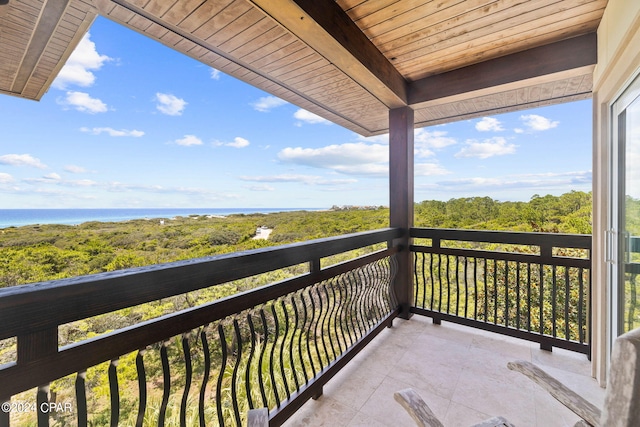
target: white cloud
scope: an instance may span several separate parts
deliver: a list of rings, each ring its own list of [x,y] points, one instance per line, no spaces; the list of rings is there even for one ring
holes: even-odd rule
[[[66,98],[60,98],[57,100],[58,104],[74,108],[78,111],[85,112],[92,114],[106,112],[108,109],[107,105],[97,98],[92,98],[88,93],[73,91],[66,92]]]
[[[261,184],[263,185],[258,185],[248,186],[244,187],[251,191],[258,191],[262,192],[267,191],[275,191],[275,188],[267,184]]]
[[[64,169],[65,171],[71,173],[84,173],[88,172],[84,167],[73,165],[68,165],[64,167]]]
[[[551,190],[561,188],[575,188],[582,185],[590,185],[592,180],[592,175],[591,171],[569,171],[571,172],[553,173],[526,174],[487,178],[483,177],[477,177],[458,179],[438,182],[436,185],[440,190],[463,192],[470,191],[479,194],[490,190],[519,189],[546,190]]]
[[[534,131],[542,131],[551,129],[556,127],[559,125],[559,121],[553,121],[549,119],[539,115],[532,114],[530,115],[524,115],[520,117],[520,118],[523,123],[529,130]],[[518,132],[518,130],[515,131]]]
[[[9,174],[0,172],[0,184],[6,184],[10,183],[14,181],[13,177]]]
[[[501,137],[493,137],[495,138],[485,139],[482,143],[475,140],[467,140],[464,147],[455,155],[455,157],[462,158],[466,158],[473,157],[483,159],[496,156],[511,154],[515,153],[516,145],[507,143],[506,139]]]
[[[435,154],[433,150],[437,150],[457,143],[456,139],[448,136],[446,131],[429,131],[423,128],[414,131],[414,152],[417,157],[422,158],[433,156]]]
[[[426,176],[443,175],[451,173],[447,169],[436,163],[419,163],[414,165],[414,176]]]
[[[313,124],[326,124],[328,125],[333,123],[315,114],[303,109],[299,109],[294,113],[294,117],[299,121],[297,124],[299,127],[302,123]]]
[[[15,166],[28,166],[43,169],[48,167],[38,159],[28,154],[8,154],[0,156],[0,164]]]
[[[176,116],[182,115],[182,114],[188,102],[171,94],[156,93],[156,101],[159,103],[155,106],[160,112],[167,115]]]
[[[316,149],[299,147],[293,148],[285,148],[278,153],[278,158],[283,161],[312,167],[328,169],[347,174],[386,176],[388,169],[388,146],[377,144],[367,144],[363,142],[347,143],[339,145],[331,145]]]
[[[231,147],[238,148],[242,148],[246,147],[250,145],[250,143],[247,139],[240,137],[235,137],[233,142],[227,143],[224,145]]]
[[[234,142],[226,142],[214,141],[213,145],[218,146],[226,146],[236,148],[242,148],[246,147],[250,145],[250,143],[247,139],[240,137],[235,137],[233,141]]]
[[[124,129],[118,130],[108,127],[99,127],[91,128],[81,127],[80,131],[91,134],[95,135],[99,135],[106,132],[109,136],[116,137],[140,137],[146,134],[142,131],[134,130],[126,130]]]
[[[491,117],[483,117],[480,121],[475,124],[475,129],[482,132],[491,131],[503,131],[504,129],[501,123],[498,119]]]
[[[62,178],[59,174],[55,173],[51,173],[44,176],[42,177],[46,180],[55,181],[60,181]]]
[[[97,52],[95,45],[90,39],[90,33],[86,33],[65,64],[52,84],[54,88],[64,90],[70,85],[77,85],[83,87],[88,87],[94,84],[96,78],[92,71],[98,71],[106,62],[113,59],[106,55],[102,55]]]
[[[211,68],[211,72],[210,75],[211,79],[215,80],[219,80],[221,76],[222,73],[218,70],[214,68]]]
[[[309,185],[332,186],[350,184],[358,181],[355,179],[327,179],[315,175],[293,174],[278,174],[280,175],[260,176],[241,176],[238,178],[244,181],[255,182],[284,183],[290,182],[295,183],[301,183]]]
[[[203,144],[202,140],[194,135],[186,135],[182,138],[174,141],[177,145],[186,146],[192,146],[201,145]]]
[[[256,111],[263,112],[268,112],[277,107],[287,104],[287,101],[286,101],[274,96],[268,96],[266,97],[262,97],[255,101],[250,104]]]

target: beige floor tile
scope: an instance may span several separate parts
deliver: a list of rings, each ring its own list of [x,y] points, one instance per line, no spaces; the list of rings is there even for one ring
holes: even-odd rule
[[[409,387],[415,389],[447,427],[467,426],[500,414],[519,427],[551,427],[572,426],[577,418],[525,376],[507,369],[507,361],[522,359],[534,362],[600,408],[605,393],[590,376],[590,364],[584,355],[556,349],[552,353],[540,350],[537,344],[445,322],[441,325],[433,325],[430,319],[417,315],[408,321],[400,319],[394,320],[394,327],[386,329],[325,386],[323,396],[317,401],[309,401],[285,425],[290,426],[360,426],[383,427],[414,426],[415,424],[404,410],[393,398],[393,392]]]

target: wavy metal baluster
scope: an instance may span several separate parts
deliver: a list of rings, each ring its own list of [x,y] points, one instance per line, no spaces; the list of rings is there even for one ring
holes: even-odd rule
[[[368,329],[371,329],[376,322],[372,316],[372,303],[371,299],[372,293],[372,288],[370,285],[371,279],[370,270],[370,266],[366,266],[359,269],[357,274],[360,278],[360,285],[362,289],[363,301],[363,305],[365,320],[367,321]]]
[[[246,392],[248,403],[249,409],[254,409],[254,407],[251,392],[251,368],[256,347],[256,334],[254,326],[251,317],[251,313],[248,313],[246,318],[249,326],[251,339],[251,346],[247,362],[247,365],[245,373],[245,384]],[[262,406],[266,408],[266,404]]]
[[[437,277],[439,293],[438,306],[438,312],[442,312],[442,300],[443,294],[442,273],[442,254],[438,254],[438,260]]]
[[[531,331],[531,263],[527,263],[527,329],[530,333]]]
[[[210,352],[208,342],[207,335],[208,324],[202,327],[200,334],[200,338],[203,349],[203,353],[204,357],[203,366],[204,367],[202,384],[201,385],[199,396],[199,419],[200,427],[205,427],[205,402],[206,390],[210,374],[211,364]]]
[[[382,260],[373,263],[373,279],[371,285],[372,301],[371,299],[372,309],[375,313],[376,324],[383,317],[386,311],[383,304],[382,297],[385,284],[384,276],[386,271],[382,264]]]
[[[242,425],[240,416],[238,399],[237,388],[237,384],[238,372],[242,359],[242,347],[243,345],[239,325],[237,319],[233,319],[233,325],[234,331],[237,344],[237,349],[233,371],[232,375],[231,386],[232,404],[236,421],[236,425],[238,426]]]
[[[585,335],[585,331],[583,328],[583,315],[584,293],[584,277],[583,279],[584,272],[581,266],[578,271],[578,284],[579,288],[578,295],[578,329],[579,341],[581,344],[584,343]]]
[[[290,392],[288,383],[286,377],[285,366],[284,361],[285,349],[284,347],[287,336],[289,332],[289,323],[288,312],[285,305],[284,300],[280,300],[281,305],[284,315],[284,321],[285,329],[284,334],[281,341],[280,348],[280,354],[279,352],[281,370],[285,391],[288,399],[290,399]],[[291,365],[293,370],[293,360],[291,360]]]
[[[521,309],[520,280],[521,263],[516,261],[516,329],[520,330],[521,313]]]
[[[37,421],[38,427],[49,427],[49,411],[43,410],[49,402],[49,394],[50,386],[48,383],[47,385],[38,387],[36,394],[37,416]]]
[[[565,319],[565,340],[570,340],[570,310],[569,306],[570,298],[570,284],[569,267],[564,266],[565,276],[565,305],[564,309]]]
[[[552,267],[552,333],[553,337],[557,337],[557,303],[558,305],[557,298],[557,270],[555,264]]]
[[[192,369],[191,353],[190,349],[189,340],[190,333],[186,333],[182,335],[182,343],[185,366],[185,383],[180,409],[180,423],[181,427],[186,427],[186,421],[187,409],[188,397],[191,385],[193,372]]]
[[[224,330],[222,323],[218,324],[218,332],[220,340],[220,344],[222,353],[222,358],[217,381],[216,399],[217,414],[220,427],[225,425],[222,408],[222,398],[223,400],[222,391],[222,384],[224,373],[226,369],[227,360],[228,352],[226,340]]]
[[[108,370],[108,377],[110,388],[111,412],[111,420],[110,425],[113,427],[117,427],[119,423],[119,411],[120,407],[119,398],[119,387],[118,382],[117,371],[118,359],[113,359],[110,363]]]
[[[302,313],[304,317],[302,318],[302,322],[300,325],[300,332],[298,336],[298,351],[300,358],[300,363],[302,366],[302,372],[304,375],[304,380],[305,384],[309,384],[309,376],[307,376],[307,369],[308,365],[304,362],[304,358],[302,355],[302,351],[303,347],[302,342],[302,337],[306,335],[308,337],[305,340],[308,350],[309,343],[308,334],[305,330],[305,326],[307,325],[307,306],[304,299],[304,289],[297,294],[300,296],[300,304],[302,308]],[[294,306],[296,310],[296,317],[298,314],[298,307],[294,301]],[[311,364],[311,372],[313,372],[313,364],[309,363]]]
[[[158,426],[163,427],[165,423],[166,414],[166,410],[170,394],[170,369],[168,357],[167,347],[169,343],[166,341],[164,341],[161,346],[160,352],[162,365],[163,375],[163,395],[161,405],[159,411]]]
[[[298,370],[295,362],[294,353],[294,343],[297,330],[298,332],[299,318],[295,301],[294,294],[290,295],[291,304],[294,314],[294,323],[290,341],[289,342],[289,355],[291,362],[291,368],[295,384],[295,390],[298,391],[300,390],[300,384],[298,380]],[[301,364],[304,371],[304,364],[302,363],[302,359],[300,359]]]
[[[306,329],[306,340],[307,353],[308,359],[311,366],[311,373],[310,377],[314,377],[317,373],[313,359],[311,348],[311,331],[313,323],[314,315],[313,310],[311,314],[311,318],[309,318],[308,313],[308,306],[307,302],[304,298],[304,289],[301,294],[302,294],[303,298],[304,320],[304,325],[307,326],[307,319],[309,319],[308,327]],[[307,290],[307,294],[309,301],[309,305],[313,306],[312,305],[311,300],[312,298],[310,290]]]
[[[357,300],[358,316],[361,321],[362,327],[360,338],[366,335],[369,328],[369,323],[367,319],[366,308],[365,310],[366,299],[365,290],[360,277],[360,272],[351,271],[351,277],[353,277],[355,288],[356,286]]]
[[[314,376],[318,374],[323,367],[323,363],[320,354],[317,339],[317,323],[319,322],[315,321],[316,316],[316,312],[313,294],[312,293],[313,287],[308,290],[309,294],[309,298],[311,305],[311,316],[309,330],[314,342],[314,346],[318,360],[319,365],[317,373],[314,370]],[[308,340],[311,341],[311,335]]]
[[[82,371],[77,374],[75,383],[77,419],[78,427],[86,427],[88,423],[87,407],[86,392],[86,371]]]
[[[340,310],[340,305],[341,301],[337,298],[335,290],[336,284],[335,278],[332,282],[332,286],[330,286],[332,297],[333,302],[332,309],[330,316],[333,322],[333,332],[335,337],[336,345],[338,349],[338,354],[342,354],[343,352],[342,346],[340,340],[339,328]]]
[[[446,267],[445,274],[447,289],[447,300],[446,313],[450,314],[451,296],[451,292],[450,271],[450,256],[446,254]]]
[[[348,323],[346,320],[345,308],[347,304],[347,300],[343,291],[343,286],[341,280],[341,276],[336,277],[336,286],[338,290],[339,300],[340,302],[337,317],[337,322],[339,325],[338,331],[339,330],[343,340],[344,344],[344,352],[348,349],[350,344],[347,340],[348,333]]]
[[[351,298],[351,304],[350,311],[352,322],[354,334],[354,342],[358,341],[362,333],[362,327],[360,321],[358,297],[357,291],[357,287],[354,287],[354,283],[351,272],[347,272],[344,277],[348,285],[349,291]]]
[[[474,257],[473,260],[473,273],[474,295],[474,319],[477,320],[478,314],[478,280],[477,269],[478,259]]]
[[[139,407],[136,422],[136,426],[139,427],[143,426],[144,417],[146,410],[147,399],[146,378],[146,373],[144,363],[144,355],[146,351],[144,349],[140,349],[136,357],[136,367],[138,380],[139,400]]]
[[[504,314],[504,326],[508,327],[509,325],[509,274],[509,261],[505,260],[504,263],[505,267],[504,268],[505,275],[504,273],[504,299],[505,303]]]
[[[435,289],[434,272],[433,274],[434,268],[434,254],[430,252],[429,256],[430,260],[430,268],[429,273],[430,271],[431,289],[431,295],[430,310],[434,310]]]
[[[326,304],[326,309],[323,317],[321,329],[322,333],[322,337],[323,347],[325,351],[327,358],[327,366],[331,360],[335,360],[335,351],[332,342],[330,332],[330,318],[327,324],[327,318],[329,318],[329,309],[330,303],[328,294],[325,283],[318,286],[318,293],[322,301],[321,291],[323,291],[327,299]],[[328,349],[330,347],[334,358],[330,359],[330,355]],[[329,347],[326,344],[327,339],[329,342]]]
[[[274,357],[277,344],[279,337],[279,325],[277,315],[275,311],[275,302],[271,307],[274,323],[274,331],[275,333],[273,343],[271,347],[269,364],[270,368],[270,372],[272,387],[276,400],[276,406],[279,408],[281,405],[281,400],[280,400],[277,388],[278,383],[276,382],[275,375],[275,362]]]
[[[258,366],[259,382],[260,389],[263,401],[263,407],[270,407],[266,394],[263,376],[263,361],[266,350],[268,339],[268,327],[263,308],[259,312],[263,327],[263,340],[261,348]]]
[[[354,335],[351,329],[351,298],[350,294],[347,289],[347,286],[344,280],[344,275],[340,275],[337,279],[341,296],[342,301],[342,327],[343,335],[346,330],[345,341],[346,348],[350,348],[353,344],[354,340]],[[348,341],[347,343],[346,337],[348,337]]]

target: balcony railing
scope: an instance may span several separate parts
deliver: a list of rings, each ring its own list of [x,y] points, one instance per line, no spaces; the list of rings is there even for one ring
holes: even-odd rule
[[[543,349],[551,350],[553,346],[572,350],[590,355],[589,341],[590,271],[591,236],[541,233],[527,233],[433,229],[411,229],[411,235],[416,244],[411,247],[415,258],[414,303],[413,312],[431,317],[437,322],[445,320],[538,342]]]
[[[324,384],[399,314],[392,286],[396,265],[394,255],[399,249],[391,243],[402,234],[400,229],[386,229],[284,246],[10,288],[0,289],[0,340],[17,337],[17,360],[0,367],[0,426],[23,425],[25,413],[31,411],[39,426],[56,425],[243,425],[249,407],[270,407],[270,425],[280,425],[308,399],[320,395]],[[163,316],[58,348],[58,326],[128,307],[300,264],[309,263],[308,273],[222,299]],[[322,268],[320,259],[374,245],[383,246],[365,255]],[[124,394],[136,396],[134,403],[124,398]],[[61,401],[61,396],[72,396],[72,401]],[[101,389],[98,378],[107,378]],[[99,410],[97,402],[107,410]]]
[[[322,386],[400,313],[395,295],[396,255],[400,248],[393,243],[404,234],[401,229],[386,229],[277,247],[36,284],[0,289],[0,340],[16,339],[17,360],[0,367],[0,427],[38,421],[38,425],[243,425],[249,408],[269,407],[270,425],[280,425],[308,399],[322,395]],[[561,347],[589,354],[590,236],[430,229],[412,229],[415,274],[413,312],[433,317],[436,322],[446,320],[539,342],[543,348]],[[308,272],[272,284],[159,317],[72,344],[58,346],[59,327],[75,321],[301,264],[308,264]],[[327,257],[365,248],[368,254],[328,265]]]

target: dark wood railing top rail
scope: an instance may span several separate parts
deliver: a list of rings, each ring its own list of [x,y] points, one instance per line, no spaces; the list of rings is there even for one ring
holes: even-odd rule
[[[1,393],[11,395],[85,369],[103,362],[163,340],[169,337],[178,335],[254,307],[261,304],[302,289],[310,285],[344,273],[392,255],[398,251],[399,247],[391,247],[307,274],[264,286],[237,294],[206,304],[169,314],[87,340],[61,347],[57,353],[22,364],[11,364],[0,370],[0,384],[4,384]]]
[[[540,246],[542,248],[551,248],[555,247],[564,248],[568,248],[591,249],[591,235],[570,234],[556,233],[499,231],[479,230],[445,229],[439,228],[411,228],[411,237],[418,238],[430,238],[436,240],[451,240],[475,242],[511,244]]]
[[[337,254],[383,242],[389,242],[403,234],[401,229],[386,228],[382,229],[273,247],[144,267],[0,289],[0,339],[4,339],[54,328],[62,324],[157,300],[307,262],[319,265],[319,259]]]

